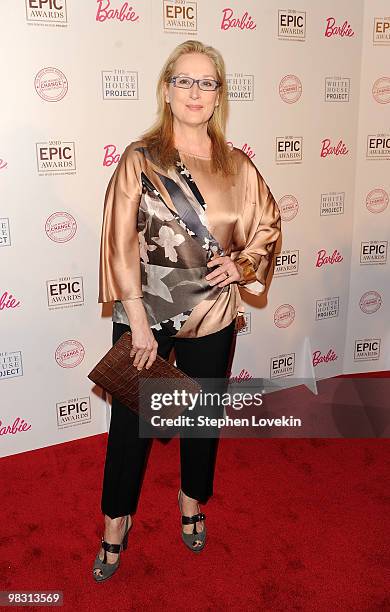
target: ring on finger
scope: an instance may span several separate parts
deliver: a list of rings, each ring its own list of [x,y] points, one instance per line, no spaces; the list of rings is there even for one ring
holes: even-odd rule
[[[230,276],[228,271],[226,269],[225,272],[226,278],[230,278],[228,277]]]

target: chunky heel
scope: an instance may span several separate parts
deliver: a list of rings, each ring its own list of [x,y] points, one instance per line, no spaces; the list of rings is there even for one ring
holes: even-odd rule
[[[128,541],[128,535],[132,525],[128,528],[129,516],[126,516],[125,531],[121,544],[111,544],[107,542],[102,538],[102,547],[104,551],[104,558],[101,560],[98,553],[95,560],[93,568],[93,576],[96,582],[101,582],[111,577],[119,567],[120,559],[120,554],[122,550],[126,550]],[[118,554],[118,558],[116,562],[112,563],[107,563],[107,552]],[[100,574],[94,572],[100,570]]]
[[[126,550],[128,545],[128,540],[129,530],[127,530],[123,539],[122,546],[122,550]]]

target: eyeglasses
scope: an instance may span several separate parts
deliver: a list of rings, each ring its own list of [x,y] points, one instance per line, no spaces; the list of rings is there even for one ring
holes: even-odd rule
[[[174,76],[168,81],[176,87],[187,89],[190,89],[196,82],[200,89],[206,91],[214,91],[222,84],[214,79],[206,79],[208,78],[200,79],[194,79],[190,77],[184,76]]]

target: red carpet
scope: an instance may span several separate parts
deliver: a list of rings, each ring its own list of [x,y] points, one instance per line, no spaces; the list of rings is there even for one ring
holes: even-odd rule
[[[94,584],[91,569],[101,536],[100,491],[106,434],[1,459],[1,590],[63,590],[65,611],[211,610],[351,612],[390,611],[390,448],[388,440],[335,440],[221,439],[215,484],[217,495],[203,508],[207,515],[208,540],[206,549],[197,556],[187,550],[180,538],[180,523],[176,500],[178,484],[178,439],[164,445],[158,441],[154,443],[139,506],[127,549],[121,558],[121,567],[113,578],[102,584]],[[24,611],[38,608],[20,607]]]

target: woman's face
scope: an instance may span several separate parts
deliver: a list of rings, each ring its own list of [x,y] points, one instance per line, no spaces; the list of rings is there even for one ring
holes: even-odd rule
[[[176,87],[171,83],[165,85],[165,96],[166,102],[170,103],[175,122],[195,127],[208,122],[212,115],[215,107],[218,103],[219,99],[219,92],[217,88],[215,91],[205,91],[200,89],[196,82],[190,89],[185,89]],[[173,76],[187,76],[197,79],[207,78],[218,80],[215,67],[213,62],[207,55],[199,53],[189,53],[179,57],[175,64]]]

